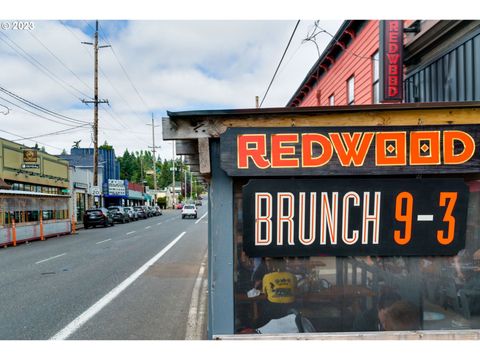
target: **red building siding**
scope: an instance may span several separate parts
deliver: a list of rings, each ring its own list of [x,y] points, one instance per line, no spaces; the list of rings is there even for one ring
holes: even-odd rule
[[[334,105],[348,105],[347,98],[347,80],[354,75],[354,92],[355,94],[354,105],[373,104],[373,62],[372,57],[379,49],[379,20],[369,20],[354,36],[353,40],[349,43],[346,49],[341,52],[332,65],[328,66],[328,70],[322,74],[316,83],[298,104],[298,106],[329,106],[329,98],[333,94],[335,101]],[[406,28],[414,21],[410,20],[403,21]],[[321,63],[324,67],[325,62]]]
[[[319,80],[315,86],[300,104],[299,106],[329,106],[329,97],[333,94],[335,98],[335,105],[347,105],[347,81],[353,74],[354,78],[354,88],[355,100],[354,104],[369,104],[373,103],[372,98],[372,55],[378,50],[379,42],[378,21],[369,21],[360,31],[355,37],[352,42],[342,54],[337,58],[335,62]],[[320,91],[320,104],[317,100],[317,91]]]

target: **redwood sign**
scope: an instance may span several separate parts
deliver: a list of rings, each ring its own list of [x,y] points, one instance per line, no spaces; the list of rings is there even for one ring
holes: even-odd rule
[[[380,63],[380,102],[403,101],[403,20],[384,20],[380,22],[380,51],[379,55]]]
[[[221,135],[221,166],[231,176],[262,176],[373,175],[463,173],[480,172],[480,158],[477,150],[480,137],[480,127],[475,125],[462,126],[415,126],[393,127],[305,128],[265,128],[259,129],[251,128],[245,129],[231,128]]]
[[[378,180],[349,178],[345,179],[294,180],[290,179],[251,179],[243,189],[243,199],[244,249],[248,256],[265,257],[332,255],[337,256],[368,255],[391,256],[416,255],[428,256],[441,255],[456,255],[464,246],[465,242],[468,196],[468,189],[462,179],[386,179]]]

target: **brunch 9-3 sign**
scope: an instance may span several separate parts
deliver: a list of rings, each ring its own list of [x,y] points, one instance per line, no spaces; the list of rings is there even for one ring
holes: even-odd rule
[[[267,256],[271,257],[328,255],[337,256],[369,255],[390,256],[419,255],[425,256],[444,255],[455,255],[464,247],[465,241],[468,197],[468,189],[462,179],[431,179],[427,180],[409,179],[320,179],[316,180],[280,179],[253,179],[243,187],[244,251],[250,256]]]
[[[479,127],[474,125],[453,126],[360,127],[338,128],[329,127],[317,128],[306,127],[302,128],[229,128],[221,137],[221,166],[231,176],[270,176],[361,175],[426,174],[451,173],[471,173],[480,171],[480,160],[477,150],[479,139]]]

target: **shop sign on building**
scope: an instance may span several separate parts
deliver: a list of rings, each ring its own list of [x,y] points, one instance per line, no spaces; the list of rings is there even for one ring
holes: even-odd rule
[[[380,64],[379,68],[380,72],[380,102],[403,101],[403,20],[384,20],[380,22],[380,37],[379,56]]]
[[[26,149],[28,150],[23,150],[23,162],[26,163],[36,163],[38,159],[38,155],[37,150]]]
[[[273,128],[229,128],[221,137],[221,167],[231,176],[319,176],[421,174],[456,173],[471,173],[480,172],[480,155],[476,150],[480,144],[480,127],[476,125],[457,125],[453,126],[419,126],[357,127],[339,128],[331,127]]]
[[[378,180],[350,178],[346,179],[311,179],[307,180],[291,179],[252,179],[243,188],[244,251],[251,257],[286,257],[323,255],[334,256],[401,256],[420,255],[425,256],[456,255],[465,245],[468,193],[468,188],[462,179],[384,179]]]
[[[124,180],[110,179],[108,181],[108,194],[111,195],[125,196],[126,194],[126,188]]]
[[[92,185],[91,190],[92,195],[96,196],[100,196],[101,194],[101,188],[98,186],[93,186]]]

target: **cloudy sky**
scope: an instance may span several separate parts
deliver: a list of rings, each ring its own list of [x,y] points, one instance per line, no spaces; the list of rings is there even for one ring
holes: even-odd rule
[[[100,19],[100,45],[112,45],[100,50],[99,96],[110,103],[100,105],[100,121],[99,142],[113,145],[118,156],[126,150],[141,150],[151,146],[151,127],[147,126],[153,113],[158,126],[166,111],[221,109],[226,108],[251,108],[255,106],[255,96],[263,98],[297,21],[301,19],[282,64],[262,107],[284,107],[331,38],[326,32],[319,33],[313,41],[304,41],[315,30],[314,23],[317,19],[321,28],[333,35],[344,19],[374,18],[465,18],[466,7],[440,6],[445,0],[438,0],[435,8],[414,0],[403,0],[401,7],[392,7],[382,0],[343,0],[341,6],[316,0],[274,1],[244,0],[240,1],[206,0],[184,0],[180,2],[116,1],[114,6],[94,0],[71,1],[57,0],[18,0],[3,4],[0,25],[0,136],[32,146],[37,142],[50,153],[57,154],[65,148],[68,152],[74,141],[81,140],[80,146],[92,147],[91,126],[94,108],[81,102],[93,98],[93,47],[80,42],[93,42],[95,19]],[[171,157],[171,144],[162,142],[161,127],[156,127],[156,141],[162,157]],[[23,25],[24,30],[14,30],[13,19],[36,19]],[[468,0],[457,0],[457,4]]]
[[[99,106],[99,142],[108,141],[120,156],[126,150],[140,150],[152,145],[150,121],[153,112],[157,126],[168,109],[172,111],[254,107],[257,94],[262,99],[296,24],[297,20],[130,20],[100,21],[100,45],[112,45],[99,51],[99,97],[110,102]],[[3,20],[0,32],[0,137],[31,145],[37,142],[49,152],[56,154],[71,147],[74,141],[81,140],[80,146],[92,147],[91,128],[94,107],[81,102],[93,98],[93,47],[80,42],[92,42],[95,24],[94,20],[37,20],[25,25],[33,30],[13,30],[13,21]],[[321,33],[315,38],[316,42],[303,40],[315,29],[314,20],[301,20],[282,64],[262,107],[281,107],[285,105],[331,38],[327,33]],[[161,141],[161,126],[156,129],[156,140],[162,157],[171,157],[171,146]],[[341,20],[320,21],[319,25],[331,34],[336,32]],[[56,133],[49,136],[40,136],[49,133]]]

